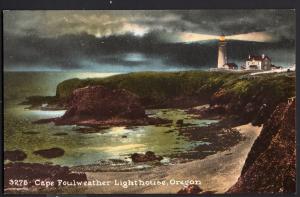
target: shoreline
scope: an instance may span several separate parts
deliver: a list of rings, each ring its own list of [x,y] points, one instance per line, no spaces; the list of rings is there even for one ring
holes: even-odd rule
[[[169,166],[157,166],[148,169],[135,171],[119,172],[112,170],[104,172],[92,172],[87,169],[70,169],[74,172],[85,172],[88,176],[88,180],[115,180],[126,181],[126,179],[134,180],[143,179],[141,180],[200,179],[202,183],[201,187],[205,192],[216,193],[224,193],[236,183],[243,167],[247,164],[246,159],[249,152],[252,148],[255,140],[260,133],[261,127],[254,127],[247,123],[252,122],[256,125],[263,124],[267,125],[276,106],[295,95],[294,88],[295,77],[293,73],[268,75],[252,77],[241,75],[226,75],[214,73],[196,72],[160,73],[155,75],[147,72],[127,74],[101,79],[72,79],[63,81],[57,85],[55,96],[36,96],[28,104],[55,105],[57,101],[63,101],[70,97],[71,90],[87,85],[104,85],[112,89],[117,87],[131,91],[141,97],[144,106],[148,107],[176,104],[192,103],[188,96],[195,96],[198,105],[200,98],[209,103],[211,108],[208,112],[214,112],[221,117],[233,117],[235,124],[225,124],[227,130],[236,128],[240,130],[237,134],[242,134],[245,138],[226,149],[213,150],[197,149],[203,153],[214,153],[203,159],[196,154],[195,160],[183,163],[176,163]],[[83,187],[79,188],[69,187],[51,188],[58,192],[78,194],[78,189],[88,191],[79,193],[176,193],[184,186],[180,185],[171,187],[161,186],[130,187],[126,190],[119,186],[111,186],[105,187]],[[40,87],[34,87],[20,86],[20,81],[28,78],[23,78],[11,80],[12,87],[22,87],[7,91],[7,98],[18,99],[39,93],[48,95],[50,84],[44,84]],[[7,116],[8,130],[13,130],[5,133],[5,137],[11,145],[18,144],[19,139],[25,141],[23,137],[24,132],[13,132],[24,129],[25,131],[29,129],[18,124],[10,124],[18,114],[12,114],[18,111],[6,111],[12,116]],[[219,144],[226,146],[228,138],[220,133],[220,139],[210,133],[213,145]],[[182,135],[189,138],[196,137],[201,142],[202,129],[189,129],[186,133],[192,135]],[[269,181],[263,191],[273,185],[273,180]],[[32,84],[37,83],[39,78],[32,78]],[[70,135],[68,140],[78,141]],[[272,160],[267,158],[266,167]],[[137,83],[143,88],[134,88]],[[267,178],[266,174],[262,171],[261,176]],[[29,188],[29,191],[36,192],[33,190],[39,188]],[[274,151],[279,151],[278,147],[274,147]],[[162,87],[161,79],[166,84]],[[275,100],[271,97],[278,94]],[[95,140],[97,144],[101,144],[99,140]],[[178,130],[184,134],[184,129]],[[54,78],[57,82],[61,78]],[[271,170],[278,166],[271,166]],[[59,131],[59,126],[54,129]],[[264,170],[264,165],[259,166]],[[258,95],[250,97],[246,95]],[[98,154],[102,150],[96,150]],[[294,174],[288,175],[293,178]],[[253,186],[248,183],[244,185]],[[33,139],[27,141],[31,143]],[[60,100],[51,100],[55,98]],[[147,84],[155,84],[150,86]]]
[[[193,180],[200,180],[201,184],[200,186],[205,192],[224,193],[235,183],[240,175],[243,166],[247,156],[255,140],[260,133],[262,127],[252,126],[250,123],[245,125],[241,125],[233,128],[240,130],[239,131],[246,139],[239,142],[239,143],[228,150],[211,155],[201,160],[195,160],[190,162],[177,164],[169,166],[165,166],[155,167],[151,169],[142,171],[118,172],[85,172],[89,181],[97,180],[106,181],[111,181],[118,180],[122,181],[129,180],[163,180],[167,181],[174,180],[182,181]],[[154,193],[176,193],[183,187],[182,183],[178,185],[172,185],[166,186],[162,185],[150,186],[130,186],[126,189],[119,185],[112,185],[104,187],[94,187],[82,188],[85,193],[95,194],[103,193],[107,194],[112,193],[137,193],[141,194]],[[68,194],[70,188],[65,188]]]

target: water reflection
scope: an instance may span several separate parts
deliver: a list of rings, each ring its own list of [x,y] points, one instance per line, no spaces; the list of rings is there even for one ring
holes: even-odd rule
[[[128,155],[137,152],[152,151],[159,155],[166,156],[179,151],[188,151],[198,144],[206,142],[189,141],[184,136],[178,135],[176,121],[181,120],[192,125],[203,126],[216,121],[208,120],[199,120],[187,114],[184,110],[174,109],[165,109],[147,110],[147,113],[154,117],[159,117],[173,120],[173,124],[156,126],[151,125],[134,127],[114,127],[94,133],[85,134],[77,131],[78,127],[73,125],[67,126],[57,126],[52,123],[46,124],[32,124],[32,121],[44,118],[58,117],[62,115],[65,111],[49,111],[31,110],[23,109],[27,106],[17,105],[28,96],[37,95],[54,95],[56,86],[60,81],[77,76],[71,73],[28,73],[24,74],[16,73],[6,73],[4,80],[5,91],[4,136],[4,144],[5,150],[12,150],[19,149],[24,151],[28,156],[24,162],[51,162],[55,164],[67,165],[71,166],[75,165],[92,164],[100,160],[117,159],[126,159]],[[41,149],[53,148],[58,147],[65,150],[64,156],[52,159],[46,159],[32,154],[32,152]]]

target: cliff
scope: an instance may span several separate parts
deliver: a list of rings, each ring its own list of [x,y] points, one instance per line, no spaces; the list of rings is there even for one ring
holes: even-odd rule
[[[213,94],[210,100],[211,109],[218,109],[217,112],[222,112],[227,115],[231,115],[236,116],[240,123],[246,123],[244,124],[251,122],[255,125],[260,125],[266,122],[269,118],[272,113],[278,105],[283,102],[286,102],[288,98],[295,96],[295,76],[286,74],[287,75],[273,74],[266,74],[259,76],[244,76],[240,78],[226,84]]]
[[[91,78],[81,79],[75,78],[63,81],[57,85],[55,96],[35,96],[29,97],[21,104],[32,105],[28,108],[37,108],[41,109],[42,104],[47,103],[48,105],[46,109],[64,109],[68,108],[68,104],[72,96],[74,90],[88,86],[92,86],[101,85],[113,89],[125,89],[139,96],[142,105],[148,108],[182,107],[182,108],[194,106],[208,103],[210,96],[216,91],[228,80],[236,78],[240,76],[240,73],[225,73],[201,71],[186,71],[182,72],[141,72],[122,74],[104,78]]]
[[[55,109],[68,108],[68,104],[72,96],[74,90],[88,86],[101,85],[113,89],[124,89],[139,96],[142,105],[146,108],[185,108],[210,103],[211,106],[216,105],[221,107],[231,114],[240,115],[240,109],[244,110],[247,105],[248,112],[244,114],[248,122],[255,118],[255,115],[263,104],[268,104],[267,109],[267,113],[271,113],[279,102],[284,102],[286,99],[295,95],[295,75],[293,72],[286,74],[268,74],[249,77],[248,73],[224,72],[194,71],[184,71],[180,72],[139,72],[116,75],[105,78],[69,79],[58,84],[56,90],[56,95],[51,97],[38,97],[40,96],[29,97],[23,104],[31,105],[34,108],[38,108],[44,103],[48,103],[48,109],[51,108]]]
[[[241,175],[236,184],[229,189],[228,193],[274,193],[280,192],[293,193],[296,191],[296,150],[295,141],[296,143],[295,134],[295,99],[282,103],[278,105],[272,115],[264,125],[260,135],[256,140],[248,155],[241,173]]]
[[[122,89],[115,89],[109,88],[99,85],[94,86],[88,86],[83,88],[79,88],[73,91],[72,95],[70,96],[69,101],[67,106],[67,110],[63,116],[57,118],[43,119],[34,122],[37,123],[42,123],[53,122],[58,125],[68,125],[73,124],[89,126],[126,125],[143,125],[154,124],[169,123],[169,120],[164,120],[157,118],[153,118],[146,116],[145,109],[142,105],[138,96],[126,90]]]
[[[146,116],[144,107],[141,104],[138,96],[126,90],[122,89],[113,89],[107,88],[103,86],[97,85],[99,86],[88,86],[84,88],[79,88],[73,91],[70,103],[70,106],[66,113],[60,118],[64,121],[68,121],[87,120],[93,118],[100,120],[107,119],[112,117],[119,118],[129,118],[127,119],[143,118]]]

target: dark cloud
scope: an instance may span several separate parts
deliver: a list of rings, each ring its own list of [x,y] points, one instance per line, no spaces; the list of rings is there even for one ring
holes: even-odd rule
[[[203,33],[214,33],[218,35],[222,33],[227,35],[252,32],[261,31],[273,32],[279,34],[283,34],[284,37],[288,35],[285,33],[289,33],[289,38],[294,39],[295,35],[295,10],[262,10],[264,9],[257,10],[200,10],[183,12],[179,11],[175,12],[182,15],[182,20],[191,22],[197,24],[197,29]],[[288,31],[283,32],[282,28]]]
[[[295,10],[187,10],[185,11],[4,11],[4,65],[6,70],[18,70],[18,68],[39,69],[95,69],[103,67],[109,71],[109,67],[117,66],[132,67],[140,67],[145,69],[159,68],[164,69],[171,68],[198,68],[216,65],[218,41],[214,40],[188,44],[180,43],[166,42],[166,38],[178,33],[187,32],[214,35],[226,34],[224,35],[240,34],[252,32],[265,32],[277,39],[273,42],[260,42],[230,41],[227,46],[230,61],[242,62],[249,53],[268,53],[276,63],[291,64],[295,62]]]

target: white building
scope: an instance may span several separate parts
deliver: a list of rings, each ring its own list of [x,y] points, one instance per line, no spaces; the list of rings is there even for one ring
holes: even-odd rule
[[[226,44],[227,44],[225,40],[225,36],[223,34],[221,37],[220,35],[219,41],[218,56],[218,63],[217,68],[220,69],[224,69],[224,66],[227,62],[227,57]]]
[[[237,70],[238,68],[238,66],[236,64],[232,63],[228,63],[227,58],[227,52],[226,47],[227,41],[226,43],[225,36],[223,35],[221,35],[219,39],[218,56],[218,60],[217,69],[226,70]]]
[[[249,55],[247,60],[246,61],[245,69],[248,70],[271,70],[272,65],[271,64],[271,59],[267,56],[263,54],[261,56],[257,56]]]

